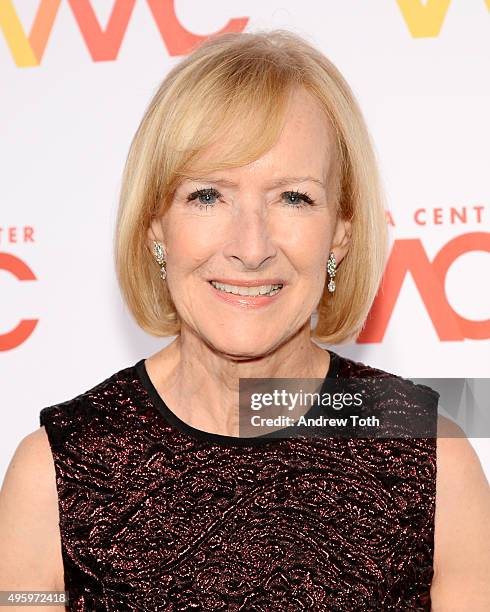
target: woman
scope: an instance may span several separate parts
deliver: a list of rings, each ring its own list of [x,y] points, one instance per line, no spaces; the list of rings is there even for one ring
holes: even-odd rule
[[[116,373],[76,398],[41,410],[41,427],[22,440],[9,466],[1,497],[1,536],[4,544],[0,567],[2,589],[68,589],[71,610],[430,610],[486,610],[490,609],[490,492],[479,462],[466,438],[423,438],[371,440],[328,437],[254,437],[240,435],[237,405],[238,378],[383,378],[395,376],[323,349],[311,339],[311,314],[319,315],[313,336],[321,343],[336,344],[358,336],[377,291],[386,256],[386,222],[374,155],[363,119],[350,89],[334,66],[303,39],[284,31],[222,35],[209,40],[170,71],[151,102],[131,146],[124,174],[116,236],[116,265],[123,296],[138,324],[152,335],[177,337],[159,352]],[[401,400],[410,405],[413,382],[403,381]]]

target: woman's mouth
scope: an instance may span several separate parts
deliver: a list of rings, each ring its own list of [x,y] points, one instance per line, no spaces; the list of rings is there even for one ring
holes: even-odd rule
[[[234,285],[229,285],[217,282],[218,281],[210,281],[213,287],[221,291],[235,295],[247,296],[253,296],[255,297],[264,295],[269,296],[277,294],[283,286],[282,284],[268,285],[256,286],[250,287]]]
[[[210,287],[216,297],[229,304],[247,308],[255,308],[265,306],[274,302],[283,289],[284,284],[277,284],[254,286],[232,285],[224,284],[217,281],[207,281]]]

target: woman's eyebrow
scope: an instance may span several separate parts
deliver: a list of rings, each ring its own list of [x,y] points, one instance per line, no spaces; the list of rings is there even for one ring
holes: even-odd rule
[[[313,182],[324,188],[325,188],[325,183],[319,179],[311,176],[286,176],[269,181],[271,188],[292,183]],[[231,187],[237,187],[239,183],[222,178],[216,178],[212,179],[207,177],[191,177],[189,176],[185,179],[192,181],[209,183],[219,185],[223,185]]]

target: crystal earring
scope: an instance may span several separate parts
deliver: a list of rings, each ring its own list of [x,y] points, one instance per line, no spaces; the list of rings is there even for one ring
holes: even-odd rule
[[[335,291],[336,287],[334,279],[336,272],[336,267],[337,263],[333,252],[330,252],[327,264],[327,270],[329,277],[330,275],[330,280],[327,286],[329,292],[333,293]]]
[[[165,259],[163,245],[157,241],[153,241],[154,249],[154,255],[157,262],[160,267],[160,276],[164,281],[166,278],[166,261]]]

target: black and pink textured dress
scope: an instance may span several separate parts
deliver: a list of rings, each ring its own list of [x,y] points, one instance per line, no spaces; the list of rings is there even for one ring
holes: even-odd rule
[[[151,382],[142,359],[72,399],[40,410],[40,424],[46,428],[56,470],[65,589],[69,592],[69,610],[80,611],[349,611],[429,611],[433,564],[437,437],[397,439],[287,438],[240,438],[204,432],[185,423],[169,409]],[[332,359],[326,377],[367,377],[379,379],[392,375],[329,351]],[[406,382],[396,400],[410,407],[412,381]],[[431,390],[435,419],[439,394]]]

